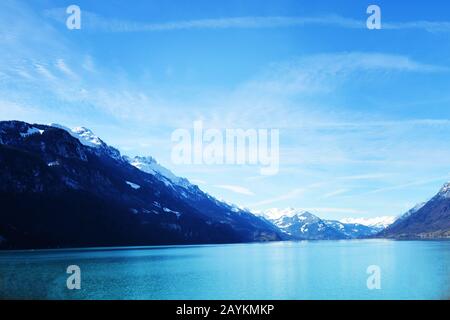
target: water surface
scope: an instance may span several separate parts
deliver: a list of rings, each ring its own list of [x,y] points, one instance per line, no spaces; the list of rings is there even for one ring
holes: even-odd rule
[[[83,249],[0,252],[0,297],[26,299],[446,299],[450,298],[450,241],[401,241],[379,240],[351,240],[347,241],[315,241],[214,245]],[[66,268],[70,265],[78,265],[81,269],[81,290],[68,290],[66,284],[67,277]],[[369,290],[366,283],[369,276],[366,272],[369,265],[378,265],[381,271],[381,289]]]

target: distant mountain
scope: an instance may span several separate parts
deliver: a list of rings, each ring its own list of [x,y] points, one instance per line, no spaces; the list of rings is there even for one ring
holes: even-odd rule
[[[273,220],[273,223],[282,230],[288,234],[298,239],[313,239],[317,240],[330,239],[341,239],[345,238],[342,234],[332,227],[316,216],[308,212],[300,212],[290,216],[283,216],[277,219]]]
[[[393,216],[380,216],[382,217],[366,218],[348,218],[340,219],[339,221],[345,224],[358,224],[370,227],[378,231],[380,231],[384,229],[396,221],[397,218]]]
[[[326,240],[363,238],[371,236],[377,233],[378,229],[360,224],[354,223],[343,223],[339,221],[321,219],[310,212],[290,208],[276,211],[279,214],[284,214],[280,217],[270,219],[275,225],[289,235],[296,239],[305,240]],[[273,216],[276,209],[270,209],[265,214],[266,217]]]
[[[178,177],[149,157],[130,158],[122,156],[118,150],[108,145],[88,129],[82,127],[71,129],[58,125],[43,125],[14,121],[2,121],[0,128],[0,248],[44,248],[201,243],[222,243],[280,240],[288,237],[271,223],[244,210],[217,200],[186,180]]]
[[[397,238],[450,238],[450,183],[446,183],[441,189],[432,199],[425,203],[422,203],[416,206],[407,212],[391,225],[377,235],[378,237]]]
[[[340,221],[328,220],[324,220],[328,225],[338,231],[345,236],[345,239],[358,239],[371,237],[380,231],[379,226],[368,226],[363,224],[355,223],[344,223]]]

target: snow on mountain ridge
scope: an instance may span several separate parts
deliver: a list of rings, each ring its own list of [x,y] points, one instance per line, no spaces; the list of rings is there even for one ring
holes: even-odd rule
[[[187,187],[192,186],[186,178],[179,177],[174,174],[168,169],[160,165],[154,158],[149,156],[145,157],[140,156],[136,156],[133,158],[128,158],[128,162],[132,165],[140,170],[153,175],[158,174],[164,177],[170,181],[170,182],[183,187]]]
[[[103,140],[93,133],[93,131],[85,127],[76,127],[71,129],[62,125],[51,122],[50,126],[64,130],[80,141],[83,145],[97,149],[102,149],[107,150],[108,155],[119,160],[126,161],[140,170],[153,175],[158,175],[163,178],[161,180],[168,185],[174,184],[185,188],[189,188],[193,186],[186,178],[179,177],[174,174],[168,169],[159,164],[153,157],[149,156],[144,157],[142,156],[136,156],[133,158],[125,156],[121,156],[119,151],[112,147],[107,145]]]
[[[84,127],[78,127],[72,128],[72,129],[59,124],[54,123],[50,123],[49,126],[57,128],[64,130],[80,141],[83,145],[95,148],[99,147],[105,144],[104,143],[104,142],[89,129]]]
[[[405,219],[409,217],[421,209],[426,203],[427,202],[423,202],[418,204],[399,217],[398,216],[397,221]]]
[[[84,127],[77,127],[72,129],[72,132],[76,134],[79,138],[80,142],[85,145],[93,147],[97,147],[102,145],[103,141],[91,131],[91,130]]]
[[[359,224],[371,227],[384,228],[393,223],[397,218],[393,216],[379,216],[381,217],[367,218],[344,218],[337,221],[346,224]],[[284,216],[291,217],[297,215],[301,215],[308,212],[302,209],[288,208],[282,209],[276,208],[272,208],[261,212],[260,211],[259,215],[272,220],[278,219]]]
[[[371,227],[385,228],[390,225],[396,220],[396,216],[379,216],[381,217],[367,218],[344,218],[339,220],[339,222],[345,223],[347,224],[351,223],[352,224],[359,224]]]
[[[277,219],[283,217],[283,216],[290,217],[297,215],[301,215],[302,214],[307,213],[307,211],[290,207],[290,208],[281,209],[277,208],[272,208],[258,213],[258,215],[260,215],[266,218],[271,219]]]
[[[439,196],[443,198],[450,198],[450,182],[446,182],[440,190],[438,194],[438,196]]]
[[[30,127],[30,129],[29,127],[26,133],[20,133],[20,135],[24,138],[34,134],[38,134],[36,133],[43,134],[44,132],[44,130],[41,130],[34,127]]]
[[[115,148],[106,144],[105,142],[93,133],[90,129],[83,127],[76,127],[72,129],[59,124],[51,123],[49,126],[57,128],[64,130],[69,133],[72,137],[77,138],[79,142],[85,146],[93,148],[97,153],[104,153],[109,156],[119,161],[124,161],[124,157],[122,157],[119,151]]]

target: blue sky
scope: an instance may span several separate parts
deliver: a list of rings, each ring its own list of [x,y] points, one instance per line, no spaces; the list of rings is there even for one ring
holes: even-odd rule
[[[0,118],[89,127],[104,140],[129,155],[150,155],[179,175],[187,177],[214,196],[257,210],[290,207],[305,208],[326,218],[365,217],[400,214],[419,202],[427,200],[450,178],[450,146],[447,139],[450,133],[450,5],[443,1],[296,1],[99,1],[1,0],[0,8]],[[274,128],[280,130],[280,172],[273,176],[261,176],[257,166],[176,165],[171,162],[171,133],[178,128],[191,128],[195,120],[202,120],[209,128]],[[67,30],[65,8],[72,4],[78,5],[82,11],[82,30]],[[382,14],[382,30],[365,29],[368,4],[379,4]]]

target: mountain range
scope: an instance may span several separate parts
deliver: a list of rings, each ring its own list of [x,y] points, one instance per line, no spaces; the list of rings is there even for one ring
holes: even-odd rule
[[[283,209],[284,210],[271,209],[262,214],[284,232],[296,240],[325,240],[348,239],[366,238],[376,234],[381,230],[376,226],[370,226],[358,223],[344,223],[340,221],[322,219],[307,211],[298,210],[293,208]],[[274,215],[281,216],[277,218],[269,218]]]
[[[118,150],[108,145],[86,128],[76,128],[71,130],[59,125],[48,125],[30,124],[18,121],[2,121],[0,125],[0,248],[45,248],[143,245],[164,244],[219,243],[284,240],[287,236],[271,223],[247,211],[217,200],[185,179],[177,177],[157,163],[153,158],[137,157],[132,159],[121,155]]]
[[[450,196],[450,184],[444,186],[440,192],[428,202],[412,209],[395,221],[390,216],[369,221],[355,218],[338,221],[322,219],[308,212],[292,209],[288,209],[275,219],[266,214],[256,215],[247,210],[214,198],[184,178],[178,177],[151,157],[125,157],[116,149],[108,145],[87,128],[81,127],[71,129],[55,124],[48,125],[32,124],[19,121],[0,121],[0,248],[12,249],[177,244],[226,243],[262,241],[345,239],[376,237],[399,238],[423,238],[450,237],[450,220],[449,216]]]

